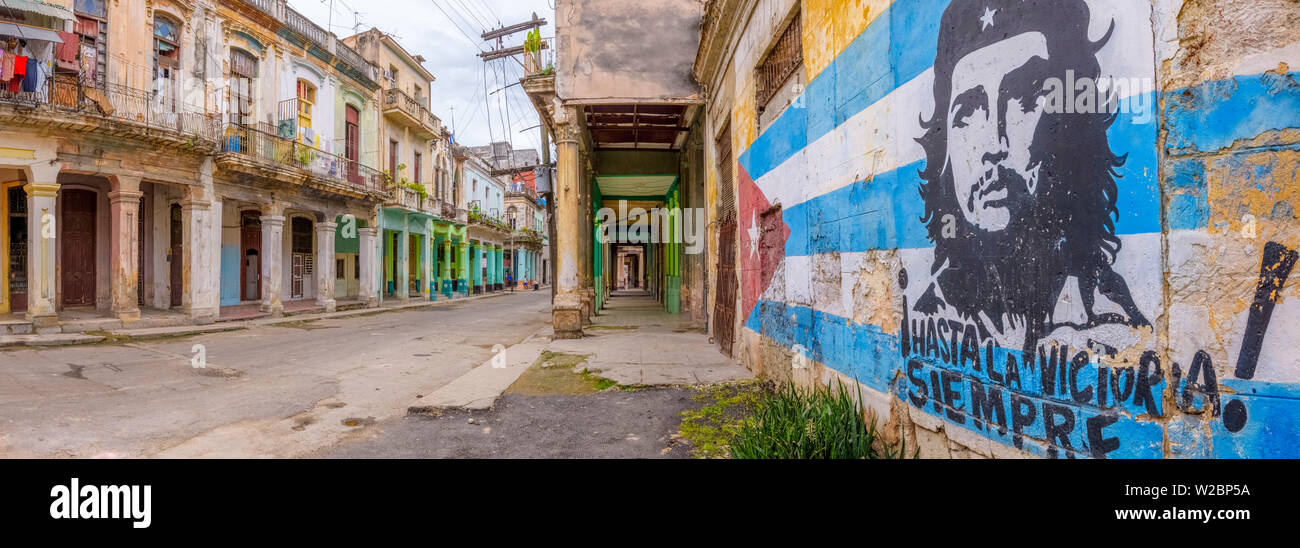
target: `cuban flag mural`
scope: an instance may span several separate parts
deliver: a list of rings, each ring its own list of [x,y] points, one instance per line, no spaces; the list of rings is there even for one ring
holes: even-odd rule
[[[1169,90],[1158,86],[1155,9],[1149,2],[1062,0],[899,0],[867,13],[862,32],[832,48],[830,61],[809,67],[806,88],[738,155],[738,236],[745,335],[775,342],[862,384],[886,410],[902,407],[915,423],[938,424],[989,444],[1054,458],[1300,457],[1300,356],[1288,347],[1300,334],[1300,282],[1293,273],[1300,241],[1294,210],[1275,207],[1297,194],[1296,146],[1267,136],[1300,125],[1300,90],[1296,73],[1242,64],[1238,73]],[[804,32],[804,50],[826,50],[815,32]],[[804,13],[804,26],[816,25],[815,14]]]

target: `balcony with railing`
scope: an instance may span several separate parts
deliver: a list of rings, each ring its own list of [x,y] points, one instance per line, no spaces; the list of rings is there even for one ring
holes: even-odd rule
[[[509,234],[512,230],[504,219],[498,215],[475,208],[470,208],[467,213],[467,224],[471,226],[478,226],[505,234]]]
[[[329,32],[298,12],[289,7],[285,0],[226,0],[231,4],[248,7],[264,15],[303,39],[301,46],[324,61],[334,63],[338,69],[372,89],[378,89],[379,68],[366,60]]]
[[[383,108],[385,116],[395,122],[411,128],[415,131],[418,138],[425,139],[435,139],[441,132],[441,121],[427,109],[422,102],[415,99],[398,89],[388,89],[383,92],[384,97]]]
[[[225,127],[217,162],[222,169],[275,179],[288,183],[301,184],[336,193],[358,197],[389,199],[389,184],[384,174],[372,168],[291,139],[282,138],[265,128],[259,129],[231,123]]]
[[[0,91],[0,127],[10,125],[28,125],[86,131],[137,139],[160,145],[190,148],[214,148],[220,140],[222,128],[220,116],[214,106],[217,102],[201,99],[202,105],[185,104],[164,93],[118,85],[87,82],[74,75],[55,75],[45,79],[34,92]]]
[[[457,212],[454,205],[427,194],[427,190],[423,193],[418,189],[415,183],[393,183],[389,186],[392,188],[391,197],[385,201],[384,206],[392,208],[400,208],[408,211],[422,213],[436,218],[455,221]]]

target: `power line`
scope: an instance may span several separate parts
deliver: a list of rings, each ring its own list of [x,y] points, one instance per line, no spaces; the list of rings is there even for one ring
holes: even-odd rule
[[[432,2],[444,15],[465,38],[468,41],[477,49],[481,52],[483,52],[483,50],[478,43],[473,40],[468,33],[461,28],[461,27],[436,0],[431,0]]]
[[[463,0],[450,0],[453,2],[458,3],[473,20],[479,25],[480,29],[486,29],[489,25],[479,18],[478,13],[477,15],[472,7]],[[464,18],[464,13],[459,13],[459,10],[456,11]],[[454,5],[450,4],[454,10]]]

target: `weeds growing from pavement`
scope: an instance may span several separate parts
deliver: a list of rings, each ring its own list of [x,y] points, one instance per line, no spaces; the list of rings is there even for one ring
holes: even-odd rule
[[[906,457],[906,441],[896,450],[884,444],[874,422],[867,423],[855,399],[841,383],[832,390],[800,390],[788,384],[782,388],[763,397],[752,416],[745,421],[730,444],[731,457],[741,459],[891,459]]]

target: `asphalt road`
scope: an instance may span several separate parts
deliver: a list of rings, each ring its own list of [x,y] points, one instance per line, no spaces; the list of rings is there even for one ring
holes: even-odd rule
[[[629,392],[609,391],[586,395],[560,395],[532,396],[506,393],[493,410],[484,412],[446,411],[440,416],[410,416],[383,422],[334,447],[311,456],[325,458],[688,458],[688,447],[671,442],[680,424],[679,412],[701,406],[691,399],[694,393],[691,389],[663,388]]]
[[[516,293],[419,310],[383,313],[143,343],[0,351],[0,457],[288,457],[304,455],[332,445],[388,419],[402,417],[417,395],[427,394],[487,360],[494,344],[513,345],[549,326],[549,291]],[[207,368],[191,367],[197,344],[203,345]]]

